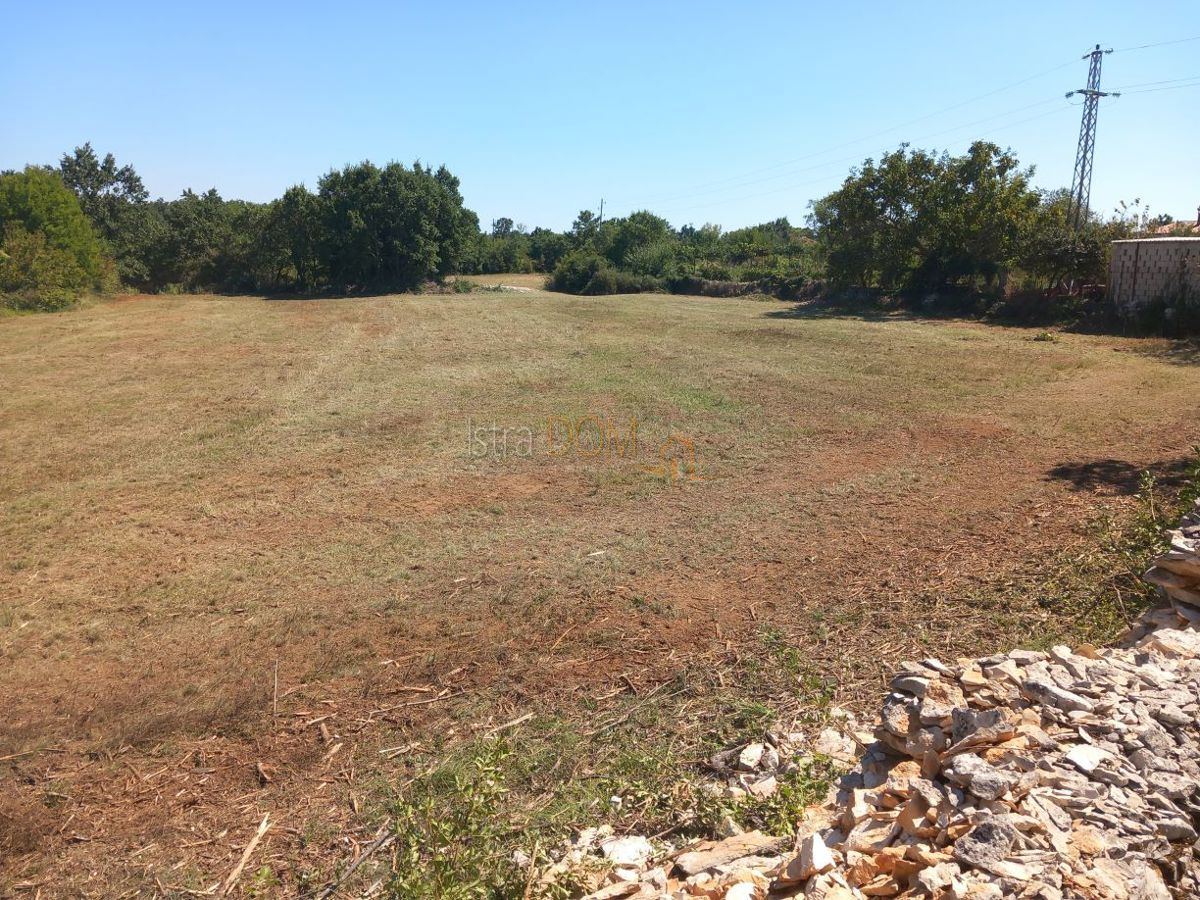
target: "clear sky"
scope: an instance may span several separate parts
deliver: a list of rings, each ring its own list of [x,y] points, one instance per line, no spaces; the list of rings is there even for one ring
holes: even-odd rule
[[[360,160],[444,163],[461,179],[466,202],[485,224],[500,215],[530,226],[567,227],[579,210],[605,204],[606,216],[648,207],[678,224],[712,221],[733,227],[783,216],[802,223],[810,200],[836,187],[852,164],[903,142],[960,152],[974,138],[993,139],[1036,167],[1040,186],[1066,186],[1070,181],[1081,111],[1062,95],[1086,82],[1084,54],[1096,41],[1119,50],[1104,59],[1103,88],[1135,87],[1101,107],[1092,200],[1099,211],[1139,196],[1156,212],[1191,218],[1200,202],[1200,44],[1198,0],[980,3],[786,2],[521,2],[164,3],[156,2],[11,4],[6,11],[0,77],[0,169],[53,161],[84,140],[134,165],[155,197],[215,186],[224,197],[266,201],[298,181],[313,186],[329,168]]]

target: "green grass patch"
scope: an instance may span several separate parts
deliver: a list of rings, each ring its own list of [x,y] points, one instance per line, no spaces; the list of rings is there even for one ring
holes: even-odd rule
[[[781,720],[781,706],[806,729],[828,721],[828,694],[814,688],[782,634],[768,633],[764,657],[732,679],[737,690],[717,690],[703,672],[688,673],[645,694],[629,694],[616,702],[583,701],[571,717],[539,717],[508,733],[474,739],[408,761],[415,776],[399,784],[378,784],[372,805],[395,835],[390,859],[383,863],[391,897],[556,898],[579,895],[581,886],[568,877],[542,883],[567,837],[583,827],[611,825],[617,834],[634,833],[680,841],[711,836],[728,822],[784,835],[793,831],[807,807],[826,796],[837,770],[826,760],[814,757],[780,778],[778,790],[768,798],[726,796],[723,780],[707,766],[716,751],[759,739]],[[532,868],[514,861],[519,855],[531,861]]]

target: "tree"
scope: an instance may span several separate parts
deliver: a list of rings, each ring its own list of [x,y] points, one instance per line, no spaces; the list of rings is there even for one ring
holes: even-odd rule
[[[925,241],[920,265],[910,276],[911,287],[936,289],[944,285],[982,282],[989,286],[1018,262],[1022,234],[1039,204],[1039,195],[1029,185],[1032,169],[1022,170],[1014,154],[988,142],[975,142],[963,157],[942,157],[927,205],[921,234]]]
[[[131,209],[145,204],[149,195],[132,165],[119,166],[111,152],[100,160],[89,142],[61,158],[58,170],[64,181],[75,193],[85,214],[108,245],[116,261],[118,273],[122,280],[137,285],[144,284],[147,274],[145,235],[137,232],[147,221],[147,217],[140,211],[131,215]]]
[[[59,164],[59,171],[65,183],[76,193],[84,212],[103,237],[111,241],[117,233],[120,208],[125,204],[145,202],[149,197],[140,177],[130,165],[118,166],[113,154],[107,154],[101,162],[89,142],[81,147],[76,147],[73,153],[63,155]]]
[[[573,223],[570,234],[575,248],[593,245],[599,233],[599,223],[595,214],[589,210],[582,210]]]
[[[460,188],[460,180],[443,165],[433,175],[433,180],[439,190],[434,196],[435,204],[435,220],[442,245],[439,254],[439,264],[436,275],[439,280],[450,274],[460,271],[469,253],[472,239],[479,231],[479,222],[476,213],[465,207]],[[427,178],[431,174],[428,167],[424,170]]]
[[[161,287],[173,285],[189,290],[221,288],[227,280],[223,262],[227,261],[234,238],[230,211],[214,187],[200,195],[187,188],[177,201],[165,205],[164,214],[168,232],[162,251],[163,266],[158,274]]]
[[[116,236],[109,246],[116,260],[117,271],[122,283],[141,290],[159,290],[165,282],[164,269],[172,263],[168,258],[170,231],[165,212],[168,204],[161,200],[152,202],[126,204],[118,210]]]
[[[621,267],[627,264],[630,254],[642,248],[657,244],[664,244],[673,238],[672,229],[666,220],[647,211],[637,211],[624,218],[609,220],[604,226],[601,235],[605,255],[614,266]]]
[[[841,188],[815,203],[810,217],[825,257],[830,279],[836,283],[878,287],[888,290],[929,290],[957,284],[990,284],[1017,262],[1028,223],[1038,208],[1039,196],[1029,185],[1032,169],[1021,169],[1015,156],[988,142],[975,142],[964,156],[935,155],[905,146],[882,157],[878,164],[869,159],[846,179]]]
[[[549,273],[553,271],[555,267],[570,248],[570,240],[567,235],[561,234],[545,228],[537,227],[529,234],[529,241],[528,254],[537,271]]]
[[[85,291],[101,289],[106,266],[100,243],[75,196],[57,173],[45,168],[27,167],[24,171],[0,174],[0,292],[6,304],[26,308],[55,309],[74,303]]]
[[[318,253],[320,221],[320,200],[302,184],[287,189],[282,197],[271,205],[263,238],[264,250],[277,261],[273,280],[277,286],[293,285],[304,291],[315,291],[323,282],[323,268]]]
[[[366,162],[329,172],[319,183],[320,235],[318,250],[332,287],[339,290],[411,289],[428,279],[440,279],[458,269],[478,232],[478,217],[463,207],[458,180],[443,167],[435,172],[417,162],[411,170],[396,162],[381,168]]]

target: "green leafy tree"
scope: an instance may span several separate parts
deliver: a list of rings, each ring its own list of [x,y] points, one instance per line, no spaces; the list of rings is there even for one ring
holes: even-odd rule
[[[582,210],[574,221],[569,235],[575,248],[594,246],[600,231],[600,224],[595,214],[589,210]]]
[[[616,268],[626,266],[630,254],[649,245],[664,244],[672,240],[674,236],[671,227],[666,220],[647,211],[637,211],[625,218],[613,219],[605,223],[602,231],[603,253]]]
[[[929,290],[951,285],[991,284],[1017,263],[1029,220],[1036,214],[1040,197],[1029,185],[1032,169],[1021,169],[1015,156],[988,142],[975,142],[964,156],[936,155],[904,147],[883,156],[877,164],[869,159],[849,176],[839,189],[815,203],[811,216],[832,282],[895,290]]]
[[[164,270],[170,266],[169,249],[170,228],[166,216],[167,204],[161,200],[153,202],[125,204],[118,209],[117,216],[116,235],[110,244],[116,260],[118,272],[122,283],[141,290],[158,291],[164,283]]]
[[[152,246],[146,243],[148,235],[145,229],[153,217],[144,210],[148,194],[137,172],[129,165],[119,166],[111,152],[100,159],[89,142],[60,158],[58,170],[64,181],[76,194],[84,212],[98,233],[103,238],[116,262],[118,274],[123,282],[142,287],[148,284],[149,258],[154,252]]]
[[[272,204],[268,214],[263,239],[264,254],[275,261],[272,281],[279,287],[294,286],[303,291],[315,291],[323,284],[324,268],[318,254],[320,234],[320,199],[301,184],[286,190],[281,198]]]
[[[558,233],[548,229],[539,227],[534,229],[529,236],[528,254],[536,270],[542,272],[552,272],[559,261],[570,249],[570,240],[567,235]]]
[[[87,291],[102,289],[106,268],[101,245],[77,199],[58,174],[45,168],[28,167],[22,172],[0,174],[0,233],[3,243],[0,247],[0,294],[8,305],[36,309],[58,309],[73,303]]]
[[[219,288],[227,280],[222,264],[229,259],[229,249],[234,239],[230,210],[214,188],[199,195],[188,188],[179,199],[164,206],[164,214],[168,232],[162,252],[163,265],[158,274],[162,287],[171,286],[186,290]]]
[[[111,241],[116,237],[119,227],[120,211],[124,205],[146,202],[148,193],[136,172],[130,165],[118,166],[113,154],[109,153],[101,160],[88,142],[81,147],[76,147],[72,153],[62,155],[58,168],[64,182],[76,193],[84,212],[103,237]]]
[[[534,264],[529,255],[529,240],[527,236],[516,232],[512,232],[502,237],[485,234],[480,236],[473,266],[474,271],[485,274],[498,273],[520,273],[534,271]]]
[[[332,287],[339,290],[410,289],[429,279],[439,279],[456,271],[465,259],[478,232],[477,216],[463,207],[458,180],[443,167],[435,172],[417,162],[411,170],[396,162],[381,168],[366,162],[328,173],[319,183],[321,234],[318,247]]]

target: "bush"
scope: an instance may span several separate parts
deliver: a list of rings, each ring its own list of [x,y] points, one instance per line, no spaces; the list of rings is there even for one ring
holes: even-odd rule
[[[1184,289],[1165,296],[1161,296],[1133,311],[1130,317],[1135,329],[1143,333],[1158,334],[1167,337],[1182,337],[1200,334],[1200,294]]]
[[[714,260],[700,260],[693,267],[693,276],[699,279],[717,281],[730,281],[734,280],[732,268],[727,263]]]
[[[552,290],[575,294],[583,294],[587,285],[596,274],[608,264],[597,254],[583,250],[576,250],[568,253],[557,263],[548,282],[548,287]]]
[[[582,295],[598,295],[662,291],[664,287],[663,280],[649,275],[642,275],[613,268],[606,259],[590,251],[577,250],[569,253],[559,262],[547,284],[550,290]]]
[[[11,223],[5,229],[3,241],[0,245],[0,302],[5,306],[16,309],[50,311],[71,307],[88,287],[88,280],[79,278],[79,269],[70,253],[48,244],[44,233],[28,231],[16,223]]]
[[[678,274],[678,256],[675,245],[665,239],[651,243],[637,246],[627,252],[625,259],[625,268],[634,274],[659,278],[672,278]]]
[[[0,229],[4,230],[0,250],[0,297],[4,304],[15,308],[48,310],[61,309],[74,303],[86,292],[100,289],[109,270],[101,253],[101,244],[84,214],[76,197],[56,174],[44,169],[29,167],[20,173],[10,173],[0,176]]]

